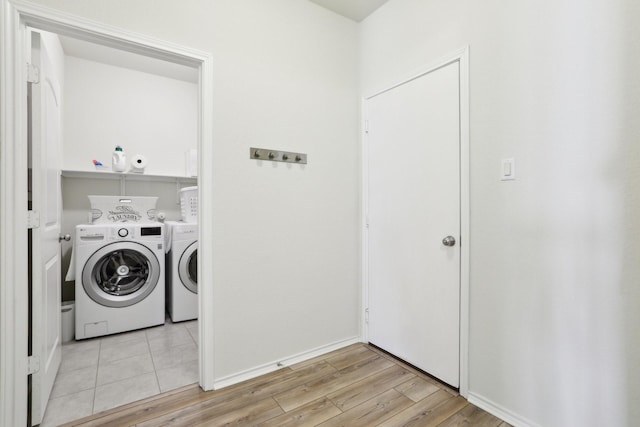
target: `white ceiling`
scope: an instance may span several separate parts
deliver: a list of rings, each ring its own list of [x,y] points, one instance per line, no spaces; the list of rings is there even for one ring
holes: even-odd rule
[[[358,22],[362,21],[365,18],[372,13],[389,0],[309,0],[334,12]]]
[[[198,73],[197,69],[133,53],[64,36],[59,36],[65,55],[130,69],[175,79],[194,83],[198,83]]]

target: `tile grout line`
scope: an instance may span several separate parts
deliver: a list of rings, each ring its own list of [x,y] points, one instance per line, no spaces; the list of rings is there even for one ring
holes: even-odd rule
[[[97,393],[96,394],[97,388],[97,381],[100,368],[100,358],[102,350],[102,339],[100,339],[98,343],[98,351],[96,369],[95,380],[93,390],[93,397],[92,401],[93,401],[91,409],[91,414],[95,414],[95,401]]]
[[[198,343],[188,327],[185,326],[185,328],[187,331],[187,332],[191,338],[198,349],[199,352],[199,347]],[[198,328],[199,326],[197,322],[199,321],[196,318],[196,324]]]
[[[156,383],[158,388],[159,393],[163,393],[162,392],[160,385],[157,371],[156,364],[154,360],[154,355],[151,349],[149,337],[147,333],[147,331],[145,331],[145,340],[146,338],[147,345],[151,359],[152,364],[154,369],[154,375],[156,379]],[[164,325],[161,327],[163,328],[166,326]]]

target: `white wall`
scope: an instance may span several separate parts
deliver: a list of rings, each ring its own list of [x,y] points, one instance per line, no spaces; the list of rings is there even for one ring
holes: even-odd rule
[[[185,151],[197,147],[197,107],[198,99],[197,84],[66,55],[65,67],[64,147],[63,169],[76,170],[94,170],[92,160],[96,159],[111,168],[111,155],[116,145],[122,146],[127,155],[127,167],[135,154],[145,155],[149,163],[144,172],[150,174],[185,175]]]
[[[391,0],[360,25],[362,94],[367,94],[464,45],[470,45],[471,189],[470,396],[507,415],[518,425],[561,426],[632,425],[640,416],[640,262],[640,122],[634,119],[640,111],[640,60],[638,56],[640,33],[637,23],[640,13],[637,2],[622,0],[467,1],[463,0]],[[499,182],[500,158],[515,157],[517,181]]]
[[[215,377],[219,379],[286,358],[309,350],[359,336],[359,303],[358,122],[356,24],[331,13],[310,2],[295,0],[230,0],[177,2],[169,0],[113,0],[107,4],[99,0],[41,0],[37,2],[99,21],[213,53],[214,57],[214,144],[213,183],[209,183],[216,214],[200,221],[214,221],[214,260],[214,281],[203,285],[215,287]],[[250,146],[284,149],[309,153],[309,164],[303,167],[248,160]]]

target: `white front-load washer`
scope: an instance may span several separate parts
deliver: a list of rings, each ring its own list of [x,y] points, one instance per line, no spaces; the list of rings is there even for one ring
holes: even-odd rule
[[[198,228],[198,224],[179,221],[165,221],[167,236],[166,279],[166,298],[167,310],[172,321],[176,322],[196,319],[198,315],[197,274]]]
[[[75,229],[74,250],[75,261],[76,339],[82,339],[138,329],[163,324],[165,319],[164,226],[160,223],[150,223],[138,224],[121,223],[111,224],[78,225]]]

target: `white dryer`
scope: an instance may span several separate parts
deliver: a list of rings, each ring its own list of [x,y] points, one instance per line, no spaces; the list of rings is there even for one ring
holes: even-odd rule
[[[164,230],[163,224],[157,223],[133,224],[132,223],[80,225],[75,227],[74,254],[75,258],[76,340],[138,329],[163,324],[165,319]]]
[[[166,221],[167,235],[166,280],[166,297],[167,310],[173,322],[191,320],[198,318],[197,271],[198,231],[198,224],[179,221]]]

